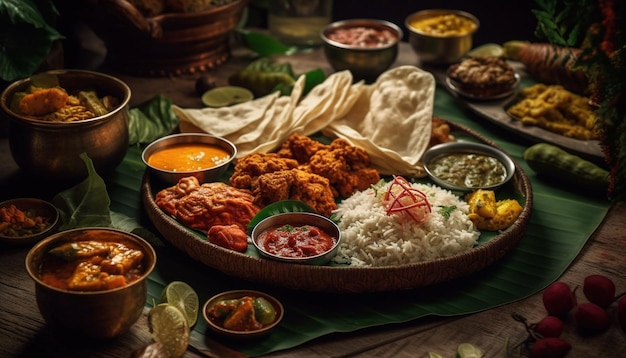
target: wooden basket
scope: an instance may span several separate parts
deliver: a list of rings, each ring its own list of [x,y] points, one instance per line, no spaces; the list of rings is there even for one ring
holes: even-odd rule
[[[87,15],[95,33],[104,41],[107,50],[106,65],[111,68],[135,75],[162,76],[179,75],[204,71],[216,68],[230,57],[230,47],[231,33],[240,20],[249,0],[239,0],[201,12],[179,13],[167,13],[147,18],[127,0],[100,0],[90,10]]]

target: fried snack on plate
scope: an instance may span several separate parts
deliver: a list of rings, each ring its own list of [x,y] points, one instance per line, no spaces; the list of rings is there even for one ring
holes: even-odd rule
[[[349,71],[334,72],[322,83],[316,86],[302,99],[305,76],[299,77],[290,96],[279,96],[278,92],[247,102],[224,108],[184,109],[173,105],[173,110],[180,120],[181,132],[200,131],[224,137],[237,145],[239,158],[254,152],[265,153],[277,150],[288,137],[296,132],[307,137],[320,131],[330,138],[342,138],[367,152],[373,167],[382,174],[392,174],[422,177],[426,175],[420,160],[430,141],[434,100],[435,82],[433,75],[414,66],[400,66],[382,73],[374,84],[367,85],[362,81],[355,83]]]
[[[161,190],[156,194],[155,199],[156,205],[170,215],[176,218],[184,225],[194,229],[205,231],[216,225],[237,225],[245,231],[250,221],[261,209],[253,203],[254,198],[248,190],[235,188],[222,182],[216,182],[200,184],[195,177],[191,176],[182,179],[174,186]]]
[[[507,109],[507,113],[513,117],[518,119],[525,125],[537,126],[552,132],[568,137],[584,140],[598,139],[598,134],[595,129],[596,117],[587,97],[581,96],[571,92],[558,85],[547,85],[539,83],[523,89],[521,93],[522,99]]]

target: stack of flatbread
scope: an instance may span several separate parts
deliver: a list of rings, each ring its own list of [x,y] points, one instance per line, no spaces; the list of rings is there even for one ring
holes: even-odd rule
[[[270,152],[277,149],[292,134],[310,135],[319,132],[330,138],[343,138],[368,152],[373,166],[384,175],[425,176],[420,160],[429,143],[431,133],[435,86],[433,75],[414,66],[401,66],[384,72],[373,84],[366,84],[362,81],[354,83],[350,71],[342,71],[331,74],[324,82],[316,86],[307,95],[303,97],[304,75],[298,79],[290,96],[280,96],[278,92],[247,102],[224,108],[183,109],[177,106],[172,107],[180,120],[180,129],[184,132],[204,132],[228,139],[238,147],[238,157],[255,152]]]

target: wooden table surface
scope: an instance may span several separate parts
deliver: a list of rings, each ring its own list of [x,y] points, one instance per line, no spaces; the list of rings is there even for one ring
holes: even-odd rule
[[[516,312],[526,317],[529,322],[536,322],[546,314],[539,293],[513,303],[473,314],[448,318],[428,317],[401,324],[388,325],[349,333],[328,335],[292,349],[267,355],[269,357],[428,357],[428,352],[436,352],[445,357],[454,357],[456,347],[463,342],[471,342],[485,351],[485,357],[505,357],[503,350],[507,342],[516,343],[525,337],[522,326],[512,320],[511,314]],[[28,248],[0,246],[0,356],[5,357],[130,357],[133,352],[150,343],[151,339],[144,315],[127,334],[112,341],[96,344],[62,340],[52,329],[45,325],[36,307],[34,287],[25,270],[24,261]],[[588,241],[579,255],[559,279],[573,286],[582,285],[584,277],[592,273],[605,274],[613,279],[619,292],[626,291],[626,218],[626,205],[621,201],[613,206],[600,226]],[[128,83],[132,91],[132,106],[141,103],[160,93],[181,107],[201,107],[201,102],[195,91],[195,82],[199,74],[160,78],[136,77],[108,71]],[[582,336],[575,331],[572,324],[568,324],[563,337],[574,346],[567,357],[621,357],[626,349],[626,333],[614,322],[607,332],[593,336]],[[0,138],[0,198],[35,195],[47,192],[44,184],[35,188],[30,180],[22,180],[24,175],[12,160],[7,138]],[[244,49],[235,48],[231,59],[210,74],[215,77],[218,85],[226,84],[228,75],[248,64],[253,57]],[[290,59],[296,73],[320,67],[330,73],[320,49],[310,53],[298,54]],[[417,60],[407,44],[402,44],[397,64],[416,64]],[[196,357],[196,353],[189,351],[185,356]]]

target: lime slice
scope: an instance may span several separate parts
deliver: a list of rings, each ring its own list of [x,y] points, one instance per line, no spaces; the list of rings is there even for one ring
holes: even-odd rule
[[[148,317],[149,328],[153,335],[154,340],[163,346],[169,357],[182,357],[186,351],[189,344],[190,333],[190,329],[184,314],[178,308],[169,304],[163,303],[156,306],[150,310]]]
[[[164,288],[161,294],[161,303],[167,303],[172,305],[179,309],[185,316],[189,327],[193,327],[197,320],[199,308],[199,299],[197,294],[193,288],[186,283],[181,281],[173,281]]]
[[[228,106],[252,100],[254,97],[253,93],[249,90],[243,87],[233,86],[224,86],[212,89],[204,93],[201,98],[202,101],[206,106],[215,108]]]
[[[499,57],[503,56],[504,51],[502,46],[498,44],[492,43],[488,43],[477,47],[473,49],[468,52],[468,56],[475,57],[489,57],[493,56],[495,57]]]
[[[459,358],[480,358],[484,355],[481,349],[469,343],[461,343],[458,347],[456,357]]]
[[[441,355],[433,352],[429,352],[428,355],[429,353],[429,358],[444,358]]]

